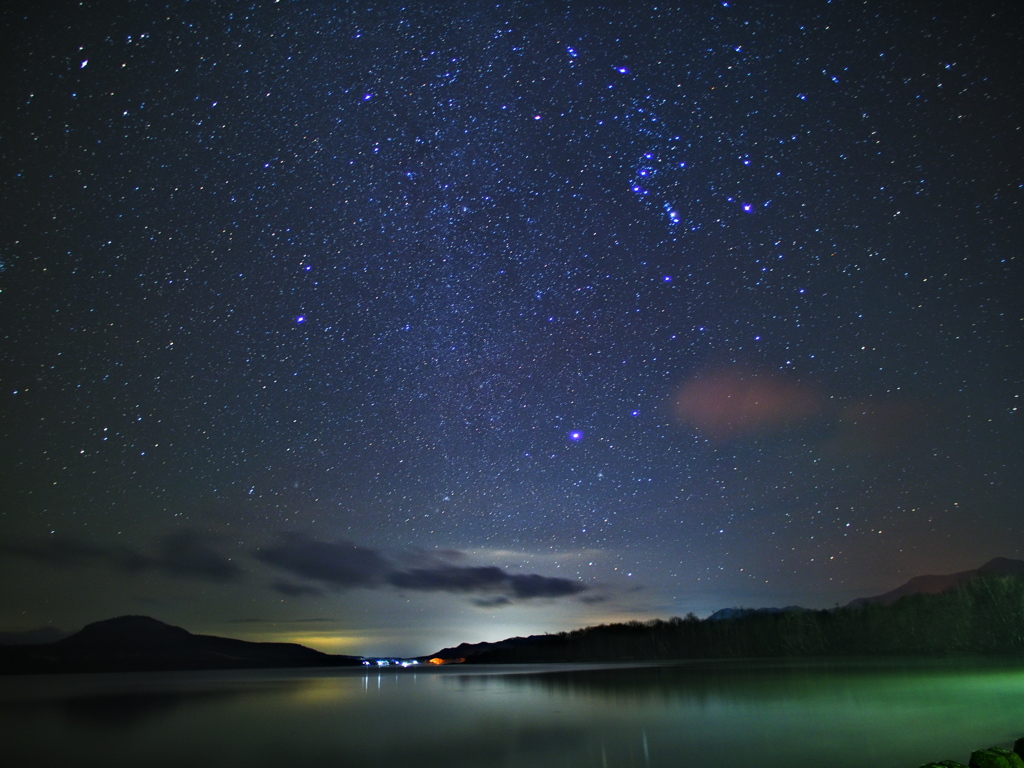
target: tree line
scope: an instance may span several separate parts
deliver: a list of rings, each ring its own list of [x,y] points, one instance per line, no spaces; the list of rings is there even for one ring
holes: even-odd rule
[[[978,576],[937,595],[920,594],[905,597],[890,605],[870,604],[826,610],[787,609],[777,612],[748,612],[732,618],[702,620],[691,614],[686,617],[601,625],[532,638],[531,642],[487,649],[466,660],[474,663],[610,661],[716,658],[888,655],[995,654],[1024,652],[1024,579],[1006,576]]]

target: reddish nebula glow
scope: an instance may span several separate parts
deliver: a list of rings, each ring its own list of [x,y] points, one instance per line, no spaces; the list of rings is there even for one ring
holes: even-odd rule
[[[699,374],[682,385],[677,392],[674,402],[674,414],[679,421],[714,439],[721,440],[781,429],[817,414],[821,409],[822,399],[817,389],[812,386],[769,374],[760,374],[741,369],[713,369]]]

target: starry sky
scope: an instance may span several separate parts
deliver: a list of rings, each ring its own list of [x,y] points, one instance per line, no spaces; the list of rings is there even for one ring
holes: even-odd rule
[[[332,652],[422,654],[456,643],[738,606],[828,606],[891,589],[913,575],[970,569],[995,556],[1024,557],[1024,433],[1024,185],[1024,13],[1014,1],[825,0],[592,3],[536,2],[147,2],[11,3],[0,17],[0,629],[66,628],[124,613],[144,613],[192,630],[260,640],[295,640]]]

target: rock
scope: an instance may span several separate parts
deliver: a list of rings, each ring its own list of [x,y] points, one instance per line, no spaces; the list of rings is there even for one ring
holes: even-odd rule
[[[922,768],[969,768],[956,761],[950,760],[942,760],[944,761],[929,763],[920,767]]]
[[[1023,737],[1016,740],[1013,750],[1016,754],[1024,758],[1024,737]]]
[[[970,768],[1024,768],[1024,760],[1017,753],[997,747],[978,750],[972,753],[969,764]]]

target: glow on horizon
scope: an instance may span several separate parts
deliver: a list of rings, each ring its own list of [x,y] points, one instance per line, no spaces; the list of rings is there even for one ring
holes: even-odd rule
[[[336,634],[325,632],[311,634],[281,631],[259,632],[243,638],[252,642],[295,643],[324,653],[357,656],[371,655],[374,646],[384,640],[380,636],[356,633],[340,633]]]

